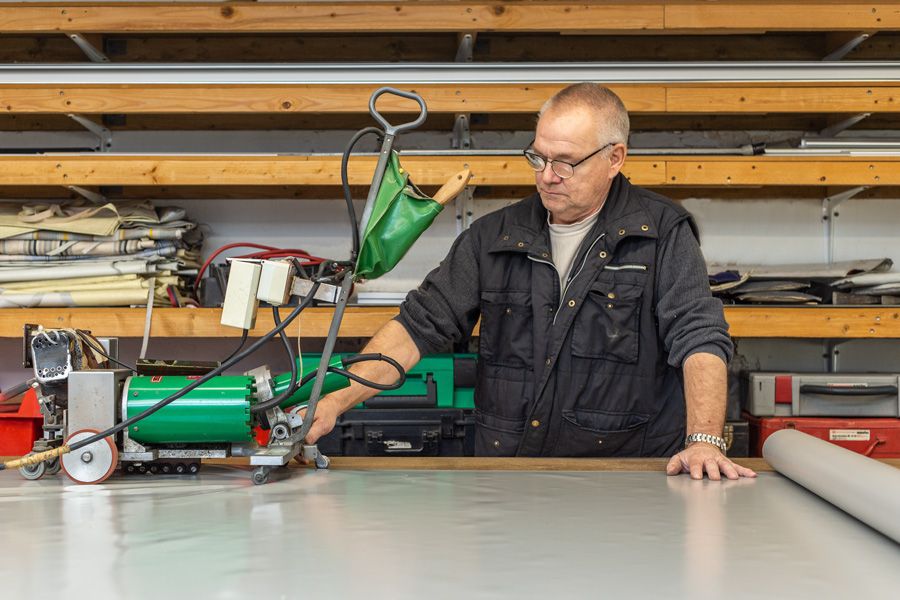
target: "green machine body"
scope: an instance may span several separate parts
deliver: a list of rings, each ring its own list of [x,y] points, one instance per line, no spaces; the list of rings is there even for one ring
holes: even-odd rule
[[[130,438],[142,444],[244,443],[253,440],[252,430],[257,424],[251,415],[251,406],[257,402],[254,378],[249,376],[218,376],[127,429]],[[145,411],[153,405],[193,383],[198,378],[191,376],[136,376],[130,378],[126,389],[124,403],[124,418],[130,418]],[[279,405],[284,409],[306,402],[311,394],[314,381],[309,381]],[[350,381],[340,375],[328,371],[323,386],[323,395],[348,386]],[[283,373],[273,378],[272,392],[277,395],[286,390],[290,380],[290,373]],[[298,372],[301,378],[318,369],[318,357],[314,360],[298,361]],[[342,366],[341,357],[334,355],[328,365],[338,367]]]
[[[251,442],[253,425],[250,410],[254,397],[254,379],[248,376],[218,376],[127,429],[129,437],[142,444],[228,443]],[[192,383],[198,377],[174,376],[134,376],[129,379],[125,393],[125,418],[131,418]]]

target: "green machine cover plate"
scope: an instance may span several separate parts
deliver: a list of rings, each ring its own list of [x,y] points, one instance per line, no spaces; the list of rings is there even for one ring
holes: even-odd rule
[[[146,418],[128,428],[128,435],[139,443],[154,444],[245,442],[252,440],[250,407],[253,400],[254,378],[246,376],[218,376]],[[130,379],[127,387],[126,408],[126,418],[131,418],[192,383],[197,379],[183,376],[135,376]]]

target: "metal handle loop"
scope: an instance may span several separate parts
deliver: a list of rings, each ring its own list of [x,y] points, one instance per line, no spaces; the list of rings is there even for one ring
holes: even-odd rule
[[[409,92],[389,87],[382,87],[375,91],[370,98],[369,105],[369,111],[373,118],[381,125],[384,130],[386,135],[394,135],[417,128],[426,121],[427,113],[427,108],[424,99],[419,95],[414,92]],[[389,123],[378,111],[375,106],[377,99],[385,93],[389,93],[401,97],[417,102],[421,110],[420,114],[414,121],[394,126]]]

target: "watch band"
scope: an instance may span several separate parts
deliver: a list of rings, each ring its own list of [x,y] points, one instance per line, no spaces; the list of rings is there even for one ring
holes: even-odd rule
[[[724,454],[726,451],[728,446],[724,438],[705,433],[695,433],[688,435],[685,439],[685,447],[695,442],[702,442],[717,446]]]

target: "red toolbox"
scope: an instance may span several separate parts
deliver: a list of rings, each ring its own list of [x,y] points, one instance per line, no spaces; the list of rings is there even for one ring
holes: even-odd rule
[[[751,454],[755,456],[762,456],[762,450],[765,440],[776,431],[791,428],[824,440],[858,453],[875,458],[900,458],[900,418],[864,418],[856,419],[813,417],[780,417],[762,418],[745,415],[749,422]]]
[[[32,450],[34,441],[42,435],[43,418],[40,412],[35,390],[28,390],[22,397],[22,402],[15,411],[4,411],[0,404],[0,456],[23,456]],[[8,404],[6,408],[12,408]]]

